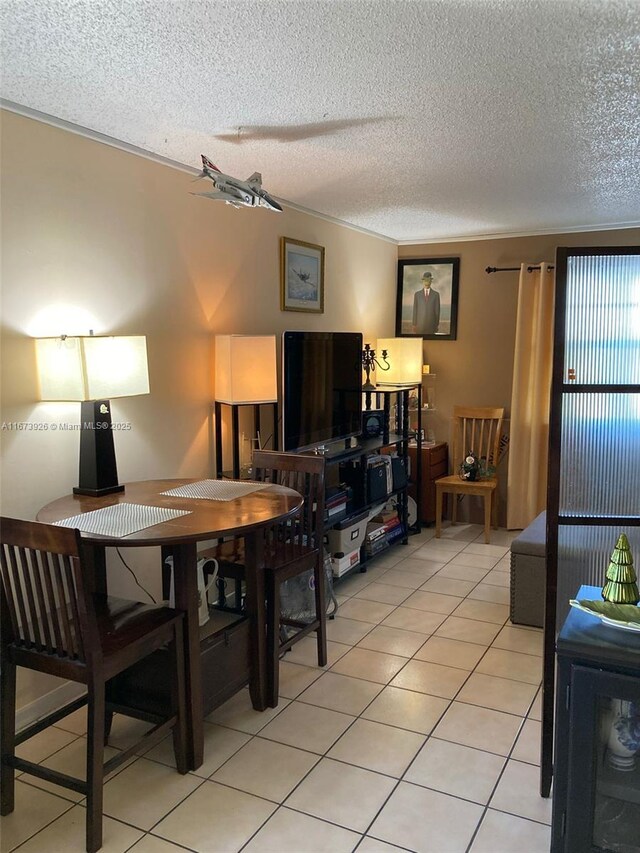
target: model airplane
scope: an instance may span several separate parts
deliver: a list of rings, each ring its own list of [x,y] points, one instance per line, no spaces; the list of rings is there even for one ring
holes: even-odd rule
[[[293,269],[292,271],[297,275],[302,282],[307,282],[312,274],[309,272],[298,271],[294,269]]]
[[[238,209],[242,206],[253,207],[265,207],[271,210],[282,212],[282,208],[262,187],[262,178],[260,173],[255,172],[245,181],[232,177],[221,172],[205,155],[201,155],[202,163],[202,169],[197,178],[208,178],[213,182],[216,192],[193,193],[191,194],[218,200],[222,200]]]

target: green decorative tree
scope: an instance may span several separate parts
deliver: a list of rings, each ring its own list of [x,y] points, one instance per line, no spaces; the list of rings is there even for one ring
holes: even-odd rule
[[[602,590],[602,596],[604,600],[620,604],[632,604],[637,605],[640,599],[636,575],[633,565],[633,559],[627,537],[624,533],[621,533],[611,557],[606,574],[607,581]]]

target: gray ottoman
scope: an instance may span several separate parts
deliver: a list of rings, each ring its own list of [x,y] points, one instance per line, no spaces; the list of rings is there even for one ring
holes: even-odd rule
[[[512,622],[542,628],[544,623],[546,576],[546,512],[542,512],[511,544],[511,579],[510,618]]]

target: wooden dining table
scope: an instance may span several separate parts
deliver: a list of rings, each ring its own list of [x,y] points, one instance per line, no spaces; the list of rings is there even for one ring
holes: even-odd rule
[[[270,485],[229,500],[168,496],[164,492],[202,481],[194,479],[166,479],[126,483],[124,491],[103,496],[66,495],[44,506],[37,514],[37,521],[52,523],[106,507],[124,503],[183,511],[188,513],[123,536],[82,532],[93,591],[107,593],[106,548],[160,546],[163,564],[167,557],[173,557],[175,607],[185,612],[185,643],[187,695],[188,761],[190,769],[197,769],[203,762],[204,736],[202,677],[200,662],[200,633],[198,617],[197,548],[199,542],[229,536],[243,536],[245,541],[246,596],[245,605],[249,623],[251,665],[249,686],[253,707],[258,710],[265,710],[267,693],[264,561],[264,528],[295,515],[303,504],[302,496],[294,490],[276,485]]]

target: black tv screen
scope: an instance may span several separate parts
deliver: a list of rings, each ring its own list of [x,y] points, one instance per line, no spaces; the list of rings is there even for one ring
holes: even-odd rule
[[[361,365],[363,338],[361,333],[339,332],[299,332],[285,331],[283,335],[283,446],[285,451],[304,449],[323,443],[347,438],[361,433],[362,393],[362,369]]]

